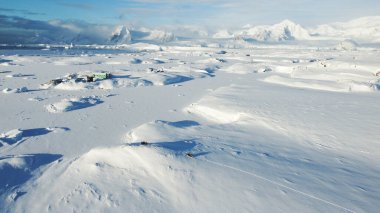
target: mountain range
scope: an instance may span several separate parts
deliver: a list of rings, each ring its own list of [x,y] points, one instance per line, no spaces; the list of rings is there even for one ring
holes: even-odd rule
[[[250,39],[263,42],[276,42],[298,40],[348,40],[346,39],[354,40],[358,42],[363,42],[376,43],[380,42],[380,16],[374,16],[370,17],[365,17],[345,22],[340,22],[329,24],[320,25],[313,28],[306,28],[289,20],[285,20],[277,24],[271,25],[265,25],[255,26],[247,25],[239,29],[232,31],[223,30],[219,31],[213,35],[213,38],[222,39],[240,38],[245,39]]]
[[[256,26],[246,25],[236,29],[232,30],[223,29],[215,33],[211,33],[201,28],[180,26],[178,27],[172,27],[167,30],[157,28],[153,29],[120,25],[118,26],[93,24],[77,21],[69,21],[55,20],[46,22],[30,20],[18,17],[12,17],[0,15],[0,44],[71,44],[125,44],[138,42],[159,43],[171,42],[176,40],[197,38],[212,39],[239,39],[262,42],[306,41],[313,40],[353,40],[359,43],[380,43],[380,16],[364,17],[346,22],[339,22],[321,25],[314,27],[305,27],[288,20],[272,25],[262,25]]]

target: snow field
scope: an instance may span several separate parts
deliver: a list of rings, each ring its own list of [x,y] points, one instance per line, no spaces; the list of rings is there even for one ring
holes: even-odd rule
[[[11,73],[0,73],[0,89],[27,87],[26,91],[19,93],[0,94],[2,118],[0,122],[1,131],[0,142],[0,205],[4,207],[4,212],[43,211],[59,212],[76,211],[102,211],[122,212],[128,209],[132,212],[241,212],[291,212],[374,212],[378,207],[380,168],[376,163],[380,152],[378,128],[379,101],[378,62],[379,52],[371,49],[346,50],[306,48],[289,46],[279,48],[231,49],[191,46],[162,46],[153,50],[130,53],[74,56],[1,56],[7,61],[21,66],[11,65],[6,68]],[[51,87],[39,87],[44,83],[71,73],[83,74],[101,71],[112,73],[111,79],[86,82],[67,81]],[[26,79],[16,77],[31,73],[34,78]],[[12,78],[5,77],[16,73]]]

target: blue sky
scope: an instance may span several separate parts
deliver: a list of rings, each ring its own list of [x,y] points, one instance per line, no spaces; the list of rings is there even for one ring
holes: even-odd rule
[[[280,21],[284,19],[289,19],[304,25],[313,25],[338,21],[345,21],[364,16],[380,15],[380,0],[242,0],[238,1],[216,0],[184,0],[180,1],[170,0],[80,0],[0,0],[0,14],[10,16],[16,16],[36,20],[50,20],[54,19],[69,20],[81,20],[92,23],[105,24],[123,24],[128,23],[145,25],[146,26],[169,25],[200,25],[220,27],[227,27],[242,26],[246,24],[272,24]]]

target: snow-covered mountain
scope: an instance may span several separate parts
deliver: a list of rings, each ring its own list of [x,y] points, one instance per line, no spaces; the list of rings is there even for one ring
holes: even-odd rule
[[[310,29],[313,35],[317,36],[321,36],[333,38],[340,38],[351,39],[363,42],[380,42],[380,16],[372,16],[370,17],[364,17],[346,22],[340,22],[329,24],[321,25],[313,29]]]
[[[312,28],[304,27],[289,20],[285,20],[277,24],[271,25],[260,25],[258,26],[246,25],[232,33],[226,30],[221,30],[214,34],[212,38],[221,39],[240,38],[245,40],[250,39],[263,42],[276,42],[298,40],[296,41],[315,40],[337,40],[342,41],[349,40],[356,41],[360,43],[376,43],[380,42],[380,16],[373,16],[371,17],[364,17],[346,22],[338,22],[329,24],[325,24]]]
[[[239,37],[253,39],[259,41],[277,41],[300,40],[306,40],[310,39],[310,35],[308,31],[300,25],[293,22],[289,20],[285,20],[275,25],[264,25],[252,27],[246,27],[234,33],[235,37]]]
[[[153,29],[144,28],[132,29],[134,28],[129,29],[125,26],[117,26],[109,41],[112,44],[126,44],[134,42],[143,41],[149,41],[158,43],[169,42],[175,40],[175,37],[173,33],[165,31]]]
[[[126,44],[139,41],[159,43],[171,41],[175,39],[174,33],[161,30],[138,27],[117,26],[104,24],[94,24],[81,21],[70,20],[70,21],[57,20],[45,21],[32,20],[19,17],[0,15],[1,24],[0,25],[0,44],[71,44]]]
[[[123,44],[130,43],[132,39],[131,34],[129,30],[126,26],[121,26],[117,27],[112,36],[110,40],[111,43],[118,44]]]
[[[169,42],[175,40],[175,37],[173,33],[168,31],[153,29],[142,28],[137,30],[144,34],[145,34],[145,36],[132,38],[135,40],[153,41],[158,42]]]
[[[234,36],[235,35],[227,30],[221,30],[217,32],[212,36],[212,37],[216,39],[220,39],[233,38]]]

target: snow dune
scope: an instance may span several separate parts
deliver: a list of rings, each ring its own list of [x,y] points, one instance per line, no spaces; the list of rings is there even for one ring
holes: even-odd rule
[[[204,98],[198,103],[219,112],[207,110],[202,113],[192,112],[213,122],[208,124],[187,120],[172,122],[160,120],[144,124],[128,132],[125,145],[108,148],[96,148],[69,163],[62,173],[47,172],[39,181],[41,185],[48,179],[55,178],[57,184],[35,189],[32,193],[40,194],[44,192],[45,196],[39,199],[39,205],[32,205],[35,210],[47,205],[52,210],[70,210],[74,205],[76,210],[100,209],[105,211],[128,208],[134,211],[178,211],[185,209],[189,211],[250,211],[253,207],[261,211],[309,211],[312,206],[313,211],[352,212],[368,211],[377,207],[377,181],[379,177],[379,168],[366,161],[366,155],[376,156],[380,150],[375,140],[376,125],[366,123],[366,133],[355,130],[356,126],[341,122],[347,117],[340,109],[346,106],[350,98],[342,99],[334,106],[330,106],[337,100],[335,95],[322,102],[326,97],[316,95],[310,101],[304,98],[305,93],[301,92],[290,101],[279,100],[278,95],[272,93],[282,105],[276,103],[270,108],[264,106],[273,98],[260,95],[260,90],[256,87],[231,86],[217,90]],[[344,111],[352,114],[351,118],[368,121],[367,115],[356,114],[359,105],[354,105]],[[229,120],[215,120],[214,117],[227,118],[234,110],[234,114],[244,112],[246,116]],[[367,134],[367,140],[357,141],[355,135]],[[321,119],[317,113],[330,113],[335,116],[326,115]],[[34,198],[22,205],[34,203]],[[239,99],[240,104],[236,106],[235,97]],[[87,202],[79,202],[84,195]],[[184,156],[192,152],[192,158]],[[291,103],[298,103],[299,106],[293,107]],[[325,105],[310,104],[309,101]],[[146,146],[140,141],[148,141]],[[373,110],[377,107],[367,106]],[[339,129],[331,128],[338,125]],[[305,117],[305,111],[310,115]]]
[[[332,151],[314,149],[307,151],[287,138],[265,128],[252,128],[251,126],[231,124],[223,125],[204,125],[191,121],[180,121],[176,122],[156,121],[141,126],[128,133],[131,139],[127,145],[109,148],[96,148],[70,163],[63,172],[55,173],[47,172],[38,182],[43,185],[46,180],[53,178],[57,181],[48,188],[40,187],[31,192],[38,194],[44,192],[44,196],[39,198],[38,205],[30,205],[36,202],[32,197],[24,205],[29,205],[33,211],[47,205],[51,211],[69,211],[74,205],[76,210],[82,211],[96,209],[104,211],[129,208],[133,211],[178,211],[185,209],[189,211],[232,211],[237,209],[241,211],[250,211],[252,206],[261,211],[275,211],[292,210],[309,211],[311,205],[315,211],[362,211],[376,207],[375,199],[368,190],[377,188],[378,171],[365,164],[349,160],[346,156],[341,156],[337,159]],[[149,145],[141,145],[138,141],[149,140]],[[193,153],[193,158],[183,156],[188,152]],[[362,174],[366,174],[365,178],[359,178]],[[220,199],[229,201],[220,203]],[[250,137],[254,132],[255,138]],[[324,187],[319,187],[322,182]],[[358,175],[352,176],[353,172]]]

